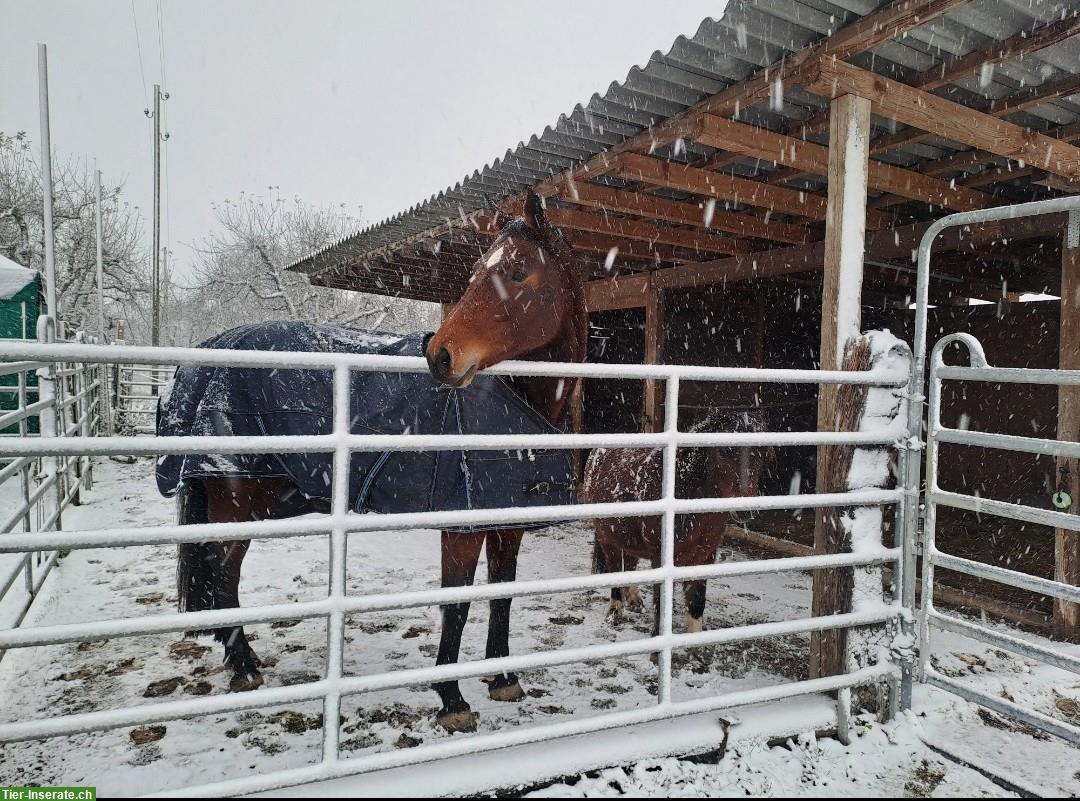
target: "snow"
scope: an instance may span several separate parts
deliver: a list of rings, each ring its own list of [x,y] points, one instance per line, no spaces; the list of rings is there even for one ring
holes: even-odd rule
[[[0,254],[0,300],[12,298],[33,281],[37,274],[34,270],[29,269]]]
[[[967,755],[1010,773],[1021,784],[1080,793],[1076,748],[1032,737],[944,692],[920,687],[915,716],[885,725],[862,719],[851,747],[811,735],[829,719],[813,713],[815,698],[724,713],[731,726],[727,753],[714,765],[671,759],[626,765],[670,747],[682,753],[696,725],[716,727],[716,712],[698,724],[676,720],[584,737],[610,755],[611,770],[561,789],[568,794],[615,794],[612,778],[622,791],[656,794],[898,794],[1005,795],[1003,788],[939,755],[921,740],[962,743]],[[141,793],[313,764],[320,757],[322,703],[310,702],[168,722],[162,739],[136,746],[128,729],[9,744],[0,749],[0,780],[6,783],[96,784],[102,795]],[[25,720],[228,692],[218,644],[167,634],[10,651],[0,664],[0,720]],[[174,610],[175,549],[169,545],[73,551],[61,561],[27,623],[38,625],[163,614]],[[528,696],[520,705],[491,702],[479,680],[463,680],[462,690],[480,716],[480,735],[524,725],[570,721],[605,711],[640,709],[655,702],[656,670],[646,657],[623,657],[586,664],[544,667],[521,674]],[[674,655],[674,701],[805,679],[807,636],[729,644]],[[511,654],[598,642],[624,642],[648,636],[649,609],[613,629],[605,620],[605,591],[518,598],[512,610]],[[372,692],[343,699],[343,759],[451,739],[433,724],[438,697],[426,686]],[[946,632],[935,635],[934,665],[950,675],[960,674],[1060,717],[1080,692],[1075,676],[1002,653]],[[433,665],[440,632],[437,607],[352,614],[346,626],[345,674],[355,676]],[[391,531],[350,536],[347,584],[350,594],[438,587],[438,533]],[[245,605],[307,601],[326,597],[328,549],[325,536],[256,541],[245,563],[240,597]],[[174,505],[154,492],[151,459],[129,465],[101,459],[85,503],[65,512],[65,525],[82,529],[119,525],[135,528],[173,523]],[[707,629],[805,617],[810,605],[810,574],[732,576],[708,582]],[[249,627],[270,687],[322,676],[327,638],[322,619]],[[568,524],[525,536],[518,577],[525,580],[588,573],[592,533],[582,524]],[[514,784],[517,774],[500,754],[464,763],[488,766],[453,773],[457,791]],[[475,603],[463,642],[463,660],[483,657],[487,604]],[[554,760],[586,749],[568,741],[531,746]],[[790,745],[768,745],[765,731],[795,735]],[[355,790],[378,777],[354,777],[335,786]],[[437,764],[426,774],[403,769],[405,777],[450,775]],[[748,557],[725,547],[721,558],[737,562]],[[584,771],[586,761],[560,763]]]

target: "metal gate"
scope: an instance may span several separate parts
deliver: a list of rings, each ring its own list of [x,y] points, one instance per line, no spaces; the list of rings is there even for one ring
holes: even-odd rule
[[[962,430],[941,425],[942,382],[949,381],[1040,384],[1080,386],[1080,371],[992,367],[988,364],[981,344],[968,334],[952,334],[941,339],[934,347],[931,358],[927,440],[926,502],[922,548],[922,590],[919,610],[920,644],[919,679],[996,711],[1080,745],[1080,728],[990,694],[938,672],[929,663],[932,631],[940,629],[963,635],[1012,653],[1080,674],[1080,659],[1054,648],[999,632],[985,625],[936,611],[933,602],[934,571],[937,567],[1031,591],[1062,600],[1080,603],[1080,587],[944,553],[936,548],[937,507],[944,506],[1062,529],[1080,530],[1080,515],[1001,501],[941,489],[937,481],[941,472],[940,443],[948,443],[1067,458],[1080,458],[1080,443]],[[944,350],[953,343],[966,347],[969,365],[948,367],[943,360]],[[963,465],[948,465],[951,471]]]
[[[439,741],[415,748],[344,759],[337,725],[324,725],[321,759],[313,765],[184,789],[185,794],[231,795],[334,778],[641,723],[824,692],[836,693],[837,726],[843,738],[853,687],[884,683],[896,689],[902,668],[887,655],[845,674],[679,701],[671,699],[671,655],[677,649],[821,631],[885,625],[898,627],[903,614],[899,602],[873,604],[859,611],[677,634],[672,629],[673,585],[678,581],[847,567],[889,566],[902,578],[905,563],[900,547],[867,547],[858,552],[681,567],[674,564],[675,516],[698,512],[881,506],[900,503],[901,489],[869,489],[827,494],[792,494],[738,498],[681,499],[675,496],[676,448],[694,446],[773,446],[840,445],[897,448],[892,432],[687,433],[679,430],[678,405],[680,381],[845,384],[898,388],[909,386],[907,371],[873,370],[868,372],[520,362],[499,364],[490,373],[657,380],[666,382],[665,429],[659,433],[520,435],[355,435],[349,430],[349,377],[352,370],[427,372],[426,359],[413,357],[46,344],[0,344],[0,359],[170,365],[190,364],[328,370],[335,376],[334,433],[319,436],[179,437],[19,438],[0,442],[0,457],[17,458],[127,455],[333,452],[334,458],[332,513],[290,520],[9,534],[0,538],[0,554],[45,549],[77,549],[325,534],[329,545],[329,594],[320,600],[72,624],[37,626],[0,631],[0,648],[9,649],[284,620],[326,620],[329,644],[322,678],[304,683],[220,696],[207,696],[0,724],[0,742],[53,737],[303,701],[322,700],[324,721],[338,721],[343,696],[627,655],[659,654],[656,705],[562,722]],[[654,501],[405,514],[361,515],[349,511],[346,474],[352,451],[445,449],[485,450],[646,446],[663,450],[663,497]],[[658,516],[662,518],[662,563],[659,569],[415,591],[349,595],[346,584],[345,557],[348,538],[385,530],[586,519],[612,516]],[[346,614],[604,588],[630,583],[652,583],[662,588],[659,636],[360,676],[342,674]]]
[[[1080,674],[1080,659],[1047,645],[1005,634],[984,625],[941,613],[933,606],[935,566],[1074,603],[1080,603],[1080,587],[948,554],[936,549],[937,508],[943,506],[1080,532],[1080,515],[942,490],[938,481],[941,470],[939,444],[946,443],[1073,459],[1080,458],[1080,443],[964,430],[941,425],[942,382],[947,381],[1065,386],[1080,386],[1080,371],[991,367],[978,340],[967,334],[951,334],[939,340],[930,355],[929,394],[926,415],[926,480],[922,514],[917,513],[920,459],[909,459],[906,482],[905,552],[912,561],[905,572],[904,605],[917,612],[919,659],[917,679],[1080,745],[1080,728],[943,675],[928,664],[934,629],[953,632],[1064,670]],[[922,388],[926,374],[929,265],[932,246],[937,235],[947,228],[1065,211],[1069,214],[1066,246],[1077,246],[1080,235],[1080,197],[1070,197],[952,215],[936,221],[926,233],[919,248],[913,386]],[[920,439],[922,392],[912,394],[909,421],[912,442]],[[967,366],[947,366],[942,355],[950,344],[967,348]],[[915,569],[916,555],[921,555],[922,591],[916,606]],[[904,705],[910,706],[910,687],[905,682]]]

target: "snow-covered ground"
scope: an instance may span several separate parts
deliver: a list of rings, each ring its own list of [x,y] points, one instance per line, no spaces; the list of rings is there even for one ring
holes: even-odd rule
[[[1026,729],[939,691],[919,687],[914,715],[887,725],[861,720],[851,746],[808,734],[772,747],[760,738],[736,739],[714,764],[671,759],[618,767],[541,790],[549,794],[793,795],[1012,795],[961,760],[1010,776],[1016,786],[1080,795],[1080,750]],[[121,730],[0,746],[0,784],[94,784],[102,795],[142,793],[310,764],[320,756],[321,704],[311,703],[176,721],[148,731]],[[0,720],[22,720],[229,691],[218,644],[163,635],[12,651],[0,663]],[[28,626],[165,613],[175,608],[173,546],[76,551],[63,560],[31,614]],[[655,703],[655,667],[644,657],[529,671],[521,676],[529,696],[519,704],[493,703],[478,679],[463,682],[463,691],[480,715],[480,732],[558,721]],[[933,657],[938,668],[1072,722],[1080,722],[1080,678],[950,635],[938,634]],[[807,638],[791,637],[708,649],[702,654],[676,656],[673,691],[676,699],[756,687],[805,676]],[[646,636],[649,628],[648,612],[632,616],[616,630],[605,621],[606,597],[600,592],[518,599],[512,617],[512,653]],[[433,723],[439,699],[429,688],[419,687],[345,698],[342,737],[345,758],[447,738]],[[349,622],[345,669],[354,675],[432,665],[440,633],[437,607],[357,616]],[[423,531],[354,535],[349,542],[349,590],[352,594],[438,586],[438,533]],[[245,562],[240,598],[246,605],[320,597],[326,591],[326,537],[255,542]],[[173,503],[157,496],[148,459],[130,465],[102,462],[93,492],[64,518],[68,527],[155,525],[173,521]],[[706,624],[720,626],[809,616],[810,576],[790,574],[710,582]],[[320,677],[325,662],[325,630],[321,621],[248,627],[270,686]],[[588,572],[591,548],[590,531],[576,524],[527,535],[518,575],[528,579]],[[487,605],[475,605],[463,644],[463,660],[483,657]],[[734,719],[752,719],[753,709],[731,713]],[[739,552],[723,550],[722,559],[745,559]]]

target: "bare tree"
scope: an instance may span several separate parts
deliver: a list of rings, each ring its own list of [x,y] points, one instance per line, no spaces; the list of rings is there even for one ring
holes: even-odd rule
[[[312,286],[304,276],[285,270],[286,265],[335,241],[359,228],[359,220],[347,212],[343,205],[319,207],[307,204],[296,198],[287,200],[271,192],[266,198],[246,195],[213,206],[217,227],[196,248],[195,270],[196,284],[185,299],[188,317],[205,322],[192,327],[191,334],[201,338],[235,325],[273,319],[327,322],[376,329],[403,331],[432,326],[435,319],[433,304]]]
[[[59,317],[71,327],[94,330],[97,307],[95,216],[95,183],[92,171],[81,161],[70,159],[54,164],[54,225]],[[0,251],[13,260],[39,272],[44,270],[43,196],[39,166],[27,135],[23,131],[10,136],[0,131]],[[124,199],[122,183],[102,186],[103,264],[107,317],[138,315],[149,299],[149,284],[138,209]]]

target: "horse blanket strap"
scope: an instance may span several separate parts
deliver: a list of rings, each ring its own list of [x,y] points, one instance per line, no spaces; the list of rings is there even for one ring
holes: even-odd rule
[[[349,480],[350,506],[358,512],[397,513],[574,504],[572,464],[568,450],[502,450],[498,451],[401,451],[352,453]],[[316,435],[333,433],[333,376],[330,370],[182,366],[178,368],[170,388],[159,398],[157,426],[158,436],[249,435]],[[356,434],[562,434],[498,377],[479,375],[466,389],[456,390],[436,383],[428,373],[353,372],[351,376],[351,431]],[[332,494],[332,453],[300,453],[296,454],[172,455],[159,458],[156,471],[159,492],[172,497],[186,480],[220,477],[289,477],[305,497],[323,508]],[[200,347],[224,349],[294,351],[421,356],[428,334],[395,335],[336,326],[286,322],[275,322],[236,327],[206,341]],[[455,529],[472,531],[499,528],[493,525]],[[541,528],[551,523],[539,523],[524,527]]]

